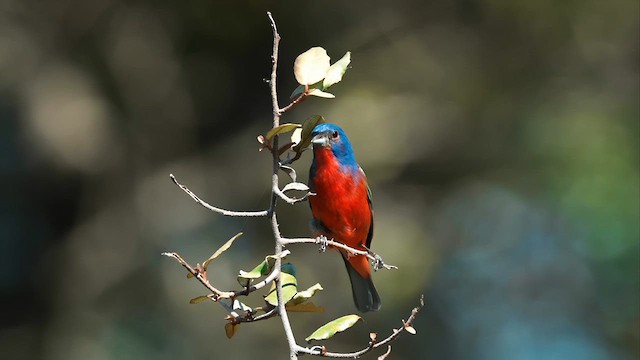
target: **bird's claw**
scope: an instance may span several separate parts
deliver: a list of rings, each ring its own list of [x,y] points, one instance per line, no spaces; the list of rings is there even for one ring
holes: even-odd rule
[[[373,265],[374,271],[377,271],[385,267],[385,265],[383,261],[381,256],[377,254],[373,254],[374,256]]]
[[[327,248],[328,242],[327,236],[321,235],[316,238],[316,243],[320,245],[319,248],[319,252],[325,252]]]
[[[365,247],[369,255],[369,256],[373,257],[373,260],[371,261],[374,271],[377,271],[384,268],[389,270],[392,269],[396,269],[399,267],[392,265],[385,264],[381,256],[371,251],[369,248]]]

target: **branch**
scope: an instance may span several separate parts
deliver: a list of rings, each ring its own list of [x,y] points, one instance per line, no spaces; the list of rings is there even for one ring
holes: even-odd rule
[[[223,291],[216,288],[209,282],[206,275],[206,271],[201,271],[198,266],[194,268],[190,265],[178,254],[174,252],[166,252],[161,254],[168,257],[174,258],[207,288],[211,292],[213,296],[209,297],[214,301],[217,301],[221,299],[233,299],[239,296],[245,296],[266,286],[274,281],[280,274],[280,269],[275,267],[267,277],[258,283],[248,286],[241,290]],[[290,252],[285,250],[285,256]]]
[[[259,315],[254,315],[257,313],[254,311],[247,311],[245,315],[233,314],[227,317],[227,320],[230,320],[232,324],[236,324],[254,322],[265,320],[270,318],[276,315],[278,315],[277,311],[277,307],[266,310],[262,308],[258,308],[266,313]]]
[[[308,93],[308,85],[306,90],[299,96],[295,99],[288,105],[278,110],[279,115],[283,115],[284,113],[288,111],[296,105],[301,102],[307,97]]]
[[[219,213],[225,216],[238,217],[264,217],[268,215],[268,210],[260,211],[247,212],[241,211],[233,211],[215,207],[209,204],[201,199],[185,186],[179,183],[173,174],[169,174],[172,181],[186,193],[197,203],[201,205],[211,211]]]
[[[272,159],[273,157],[272,178],[272,184],[271,205],[269,210],[269,214],[275,241],[275,255],[279,255],[283,250],[283,246],[280,241],[281,236],[279,230],[279,226],[276,214],[276,205],[277,195],[274,189],[278,188],[278,173],[280,165],[278,150],[278,135],[273,137]],[[272,65],[272,69],[270,81],[270,89],[272,101],[273,121],[273,128],[279,126],[280,122],[280,110],[277,97],[277,76],[278,54],[280,38],[275,21],[271,13],[267,12],[273,32]],[[278,312],[280,316],[286,336],[289,347],[289,360],[297,360],[297,354],[296,350],[297,344],[288,317],[282,295],[282,283],[279,278],[276,281],[276,290],[278,301]],[[280,269],[282,264],[281,257],[277,257],[274,267]]]
[[[277,90],[276,85],[277,75],[278,53],[279,43],[281,38],[278,32],[276,24],[270,11],[266,13],[270,21],[273,33],[273,44],[271,60],[272,60],[272,68],[271,77],[269,82],[270,86],[272,101],[272,107],[274,115],[274,127],[277,127],[279,124],[279,120],[280,114],[277,96]],[[278,146],[273,146],[276,148]]]
[[[205,276],[205,273],[195,269],[191,266],[178,254],[174,252],[163,252],[162,255],[170,257],[176,260],[184,267],[196,278],[215,296],[211,298],[214,301],[225,298],[231,298],[235,295],[233,292],[223,291],[219,290],[209,283]]]
[[[259,316],[256,316],[253,320],[254,322],[264,320],[272,317],[278,314],[278,309],[279,308],[275,307],[270,310],[266,312],[266,313]]]
[[[316,238],[281,238],[280,240],[283,245],[306,243],[319,244],[321,253],[325,251],[327,246],[337,247],[346,251],[354,255],[363,255],[370,259],[373,263],[374,270],[385,269],[397,269],[398,267],[393,265],[389,265],[384,262],[381,256],[368,249],[366,250],[359,250],[333,240],[329,240],[323,236]]]
[[[274,281],[279,277],[281,269],[274,266],[274,268],[270,274],[263,280],[257,283],[245,288],[244,290],[234,292],[234,296],[247,295],[266,286]],[[288,253],[288,249],[285,255],[281,255],[285,257]]]
[[[301,347],[297,348],[298,352],[322,357],[337,358],[358,358],[374,349],[381,347],[393,341],[404,331],[414,334],[415,332],[412,325],[417,315],[424,306],[424,294],[420,298],[420,302],[418,306],[413,308],[411,313],[406,322],[402,319],[403,326],[398,329],[393,329],[391,334],[386,338],[381,341],[376,341],[375,333],[371,334],[372,339],[367,347],[359,351],[348,353],[328,352],[324,346],[317,346],[309,348],[307,347]]]
[[[252,322],[264,320],[277,315],[277,307],[273,308],[258,316],[254,316],[255,312],[251,309],[244,315],[237,314],[235,305],[237,301],[241,308],[248,307],[237,300],[237,296],[245,296],[264,287],[280,277],[280,268],[274,268],[270,274],[263,280],[242,290],[232,291],[223,291],[219,290],[209,283],[206,277],[206,271],[200,271],[200,265],[195,268],[191,266],[178,254],[174,252],[172,253],[163,253],[161,254],[175,259],[206,287],[212,293],[206,296],[206,297],[213,301],[218,303],[226,309],[233,323],[236,324],[247,322]],[[230,304],[224,303],[225,298],[229,300]],[[288,253],[288,249],[283,252]]]

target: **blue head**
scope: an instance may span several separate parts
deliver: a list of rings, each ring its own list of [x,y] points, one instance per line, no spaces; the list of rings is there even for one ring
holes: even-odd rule
[[[342,166],[350,170],[358,170],[358,165],[355,158],[352,147],[344,131],[338,125],[327,123],[316,125],[312,132],[312,143],[315,150],[321,148],[330,148],[335,157]]]

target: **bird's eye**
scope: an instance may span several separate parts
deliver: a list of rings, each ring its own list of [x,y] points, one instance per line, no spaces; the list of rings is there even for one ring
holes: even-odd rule
[[[338,140],[339,135],[338,131],[333,131],[331,134],[332,139],[336,140],[337,138]]]

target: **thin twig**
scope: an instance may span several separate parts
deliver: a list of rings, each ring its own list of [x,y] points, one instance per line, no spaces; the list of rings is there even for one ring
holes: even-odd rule
[[[254,321],[259,321],[267,319],[272,317],[278,314],[278,309],[279,308],[275,307],[268,311],[264,314],[257,316],[252,320]]]
[[[392,348],[391,345],[389,345],[387,351],[383,354],[378,357],[378,360],[385,360],[391,352]]]
[[[241,290],[222,291],[214,287],[208,280],[205,273],[193,267],[188,263],[178,254],[174,252],[166,252],[161,254],[175,259],[206,287],[213,295],[211,298],[213,301],[217,301],[221,299],[233,299],[239,296],[244,296],[261,289],[275,280],[280,274],[280,269],[275,267],[272,271],[266,278],[259,282],[251,285]],[[282,253],[288,253],[288,249]]]
[[[305,91],[299,96],[295,99],[288,105],[283,108],[279,109],[278,113],[280,114],[278,115],[283,115],[284,113],[288,111],[296,105],[301,102],[307,97],[308,93]]]
[[[272,153],[273,161],[271,205],[269,211],[273,233],[275,238],[275,256],[279,255],[283,251],[283,247],[280,241],[281,236],[279,231],[279,227],[276,214],[277,193],[273,190],[278,188],[278,173],[280,165],[278,150],[278,136],[276,135],[273,140],[273,144]],[[273,33],[272,68],[270,83],[270,89],[272,101],[273,121],[273,128],[279,126],[280,120],[280,109],[278,104],[277,91],[277,76],[278,54],[280,38],[275,21],[271,13],[267,12],[268,17],[270,21]],[[290,352],[289,356],[290,360],[297,360],[297,355],[296,348],[297,344],[288,317],[283,299],[282,290],[282,282],[279,277],[276,281],[276,291],[278,302],[278,310],[288,342]],[[278,256],[275,263],[275,268],[280,269],[282,264],[281,257]]]
[[[403,326],[398,329],[393,329],[391,334],[386,338],[380,341],[371,341],[367,347],[359,351],[348,353],[329,352],[323,347],[319,348],[315,347],[310,348],[304,347],[299,348],[296,350],[300,353],[310,354],[322,357],[337,358],[358,358],[374,349],[378,348],[387,344],[394,340],[404,331],[409,332],[408,328],[412,328],[411,326],[417,315],[424,306],[424,295],[422,295],[418,306],[413,308],[411,313],[407,321],[403,321]]]
[[[363,255],[370,259],[374,264],[374,270],[385,269],[397,269],[398,267],[393,265],[389,265],[383,262],[381,256],[369,250],[359,250],[333,240],[320,237],[318,238],[281,238],[280,240],[283,245],[306,243],[319,244],[322,252],[327,246],[330,246],[342,249],[354,255]]]
[[[279,126],[279,117],[280,117],[278,101],[277,96],[277,89],[276,85],[277,75],[278,55],[279,43],[281,38],[278,32],[276,24],[271,12],[267,12],[268,17],[272,28],[273,36],[272,61],[272,69],[270,81],[270,89],[272,101],[272,107],[274,118],[274,128]],[[272,147],[277,148],[277,145]]]
[[[226,216],[241,217],[264,217],[268,215],[268,210],[260,211],[252,211],[248,212],[242,211],[233,211],[215,207],[209,204],[201,199],[185,186],[179,183],[173,174],[169,174],[172,181],[186,193],[197,203],[211,211],[219,213]]]
[[[259,315],[255,315],[255,313],[249,313],[248,311],[246,315],[241,315],[233,316],[233,318],[228,318],[235,324],[253,322],[262,321],[270,318],[278,314],[277,307],[275,307],[268,310],[263,314]]]
[[[219,290],[209,283],[209,282],[205,277],[203,273],[195,269],[191,266],[178,254],[174,252],[165,252],[161,254],[175,259],[206,287],[211,293],[215,294],[215,298],[212,298],[212,300],[216,301],[223,298],[230,298],[234,296],[234,293],[232,292],[223,291]]]
[[[242,290],[238,291],[234,291],[234,296],[247,295],[266,286],[274,281],[279,277],[280,273],[280,268],[275,267],[272,271],[265,279]]]

